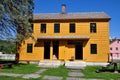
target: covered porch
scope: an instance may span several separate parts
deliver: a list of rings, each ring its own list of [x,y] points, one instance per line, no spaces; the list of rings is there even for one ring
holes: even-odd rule
[[[43,56],[43,60],[55,60],[64,61],[73,60],[71,59],[76,60],[83,60],[84,56],[84,48],[88,41],[90,37],[88,36],[39,36],[37,40],[38,42],[38,44],[42,44],[42,47],[41,45],[43,52],[42,50],[43,54],[42,52]]]

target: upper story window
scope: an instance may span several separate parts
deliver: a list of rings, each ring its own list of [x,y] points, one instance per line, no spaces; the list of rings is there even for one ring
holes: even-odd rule
[[[119,43],[119,40],[117,40],[117,43]]]
[[[91,49],[91,54],[97,54],[97,44],[92,44],[90,45]]]
[[[116,50],[118,50],[118,47],[116,47]]]
[[[69,27],[70,31],[69,29],[70,33],[75,33],[75,24],[74,23],[70,23]]]
[[[41,33],[46,33],[46,24],[41,24]]]
[[[32,53],[33,44],[29,43],[27,45],[27,53]]]
[[[90,32],[92,33],[96,33],[96,23],[90,23]]]
[[[54,24],[54,33],[59,33],[60,31],[60,24]]]
[[[112,47],[110,47],[110,50],[112,50]]]

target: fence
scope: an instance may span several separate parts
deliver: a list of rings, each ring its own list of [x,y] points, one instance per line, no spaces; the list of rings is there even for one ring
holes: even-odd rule
[[[3,60],[15,60],[15,54],[0,54],[0,59]]]

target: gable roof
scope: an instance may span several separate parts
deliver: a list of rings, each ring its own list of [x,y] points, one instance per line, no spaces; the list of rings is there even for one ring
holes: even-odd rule
[[[79,20],[90,19],[107,19],[109,21],[111,19],[108,15],[103,12],[84,12],[80,13],[72,13],[60,14],[56,13],[55,15],[55,13],[51,14],[34,14],[33,20],[67,20],[65,19],[69,20],[67,19],[71,20],[75,19]]]
[[[120,41],[120,39],[112,39],[114,40],[110,41],[110,45],[111,44],[117,41]]]

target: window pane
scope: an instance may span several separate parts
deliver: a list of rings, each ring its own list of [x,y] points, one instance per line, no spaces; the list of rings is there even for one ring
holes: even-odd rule
[[[119,43],[119,40],[116,42]]]
[[[91,54],[97,54],[97,44],[91,44]]]
[[[60,31],[60,24],[54,24],[54,31],[55,33],[59,33]]]
[[[96,33],[96,23],[90,23],[90,32],[92,33]]]
[[[70,24],[70,33],[75,33],[75,24]]]
[[[41,33],[46,33],[46,24],[41,24]]]
[[[112,47],[109,49],[112,50]]]
[[[27,44],[27,53],[32,53],[32,44]]]
[[[116,50],[118,50],[118,47],[116,47]]]

